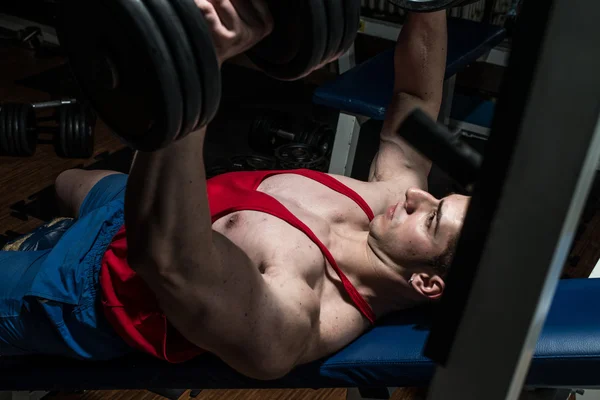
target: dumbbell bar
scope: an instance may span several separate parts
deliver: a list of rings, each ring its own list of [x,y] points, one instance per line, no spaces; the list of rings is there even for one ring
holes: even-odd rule
[[[45,132],[53,134],[56,152],[61,156],[69,158],[90,158],[93,154],[95,116],[88,111],[85,106],[69,101],[55,101],[51,102],[32,104],[19,104],[9,103],[0,105],[0,151],[5,155],[23,157],[32,156],[36,151],[38,140],[38,135]],[[61,106],[54,117],[36,119],[34,109]],[[49,120],[57,121],[58,126],[38,126],[38,122],[44,122]]]
[[[270,153],[276,148],[283,144],[291,142],[315,146],[326,156],[328,156],[332,148],[334,133],[332,129],[325,125],[313,122],[304,127],[299,133],[294,133],[284,129],[274,116],[264,115],[260,115],[254,119],[249,132],[249,141],[250,145],[254,150],[266,153]]]

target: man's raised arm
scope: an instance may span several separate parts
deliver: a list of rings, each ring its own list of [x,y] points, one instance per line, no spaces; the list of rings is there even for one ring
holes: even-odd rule
[[[243,250],[223,235],[212,229],[203,154],[206,129],[202,128],[160,150],[150,153],[137,153],[130,172],[125,197],[125,221],[127,229],[128,259],[130,265],[154,292],[162,310],[172,325],[190,342],[214,354],[242,374],[259,379],[279,378],[293,368],[305,351],[310,336],[319,323],[318,301],[311,301],[309,286],[300,280],[260,273]],[[221,61],[232,54],[241,53],[268,34],[273,27],[265,1],[196,0],[210,26]]]
[[[400,34],[395,48],[394,63],[395,76],[394,81],[394,96],[388,108],[382,131],[379,151],[371,166],[370,181],[389,181],[405,175],[409,171],[414,174],[419,181],[425,183],[431,167],[431,162],[412,149],[397,133],[397,129],[409,113],[418,106],[436,120],[441,105],[447,52],[447,35],[446,10],[433,13],[413,13],[409,14]]]

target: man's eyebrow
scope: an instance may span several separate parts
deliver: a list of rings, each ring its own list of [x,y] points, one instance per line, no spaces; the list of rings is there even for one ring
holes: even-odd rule
[[[440,225],[440,223],[442,215],[442,207],[445,201],[446,200],[442,200],[439,205],[436,214],[437,224],[436,222],[435,234],[437,235]]]

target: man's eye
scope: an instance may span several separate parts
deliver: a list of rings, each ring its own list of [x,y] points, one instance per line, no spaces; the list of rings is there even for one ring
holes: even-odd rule
[[[433,211],[429,216],[427,220],[427,226],[428,228],[431,227],[433,221],[436,215],[436,211]]]

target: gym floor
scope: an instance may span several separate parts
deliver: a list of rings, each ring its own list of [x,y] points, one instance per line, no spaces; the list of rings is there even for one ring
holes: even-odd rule
[[[96,127],[94,157],[89,159],[65,159],[57,156],[50,140],[40,144],[35,155],[28,158],[0,157],[0,246],[5,242],[30,231],[56,215],[52,186],[59,173],[67,169],[77,167],[114,169],[127,172],[132,153],[99,121]],[[310,99],[315,83],[324,78],[317,74],[302,82],[285,83],[268,80],[260,74],[240,67],[225,67],[223,97],[219,114],[209,129],[207,140],[207,166],[231,155],[252,153],[247,143],[247,135],[252,117],[264,109],[274,109],[292,113],[299,118],[315,118],[328,123],[335,122],[336,114],[331,110],[323,110],[312,106]],[[63,66],[64,60],[59,57],[38,58],[29,50],[13,48],[0,48],[0,102],[36,102],[65,97],[77,97],[77,91]],[[594,188],[582,217],[572,250],[564,269],[563,278],[587,277],[600,257],[600,180],[597,176]],[[197,400],[220,399],[307,399],[340,400],[345,398],[346,390],[342,389],[299,390],[205,390],[198,396]],[[159,400],[160,396],[146,391],[88,391],[79,394],[55,393],[50,396],[61,399]],[[424,399],[427,390],[406,388],[395,392],[392,398],[409,400]],[[189,392],[181,398],[187,400]]]

